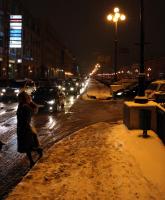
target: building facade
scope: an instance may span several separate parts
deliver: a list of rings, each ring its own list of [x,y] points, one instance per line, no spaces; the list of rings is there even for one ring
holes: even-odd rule
[[[59,76],[59,71],[68,71],[72,68],[73,62],[73,57],[71,53],[67,50],[63,44],[58,38],[54,29],[48,22],[44,21],[40,21],[34,18],[29,12],[19,1],[11,0],[0,0],[0,79],[15,79],[30,78],[34,79],[45,78],[51,78]]]

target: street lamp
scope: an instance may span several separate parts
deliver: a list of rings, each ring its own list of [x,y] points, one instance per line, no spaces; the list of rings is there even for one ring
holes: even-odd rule
[[[145,95],[145,91],[144,87],[145,83],[145,78],[144,61],[144,43],[145,45],[144,40],[144,4],[143,0],[140,0],[140,65],[139,82],[139,87],[138,94],[135,98],[135,103],[147,103],[148,101],[147,97]]]
[[[116,82],[117,78],[117,62],[118,46],[118,21],[122,21],[126,20],[126,16],[125,15],[120,13],[120,9],[117,7],[115,7],[114,10],[113,14],[108,14],[107,16],[107,20],[113,23],[114,23],[115,27],[115,33],[114,48],[115,48],[114,53],[114,70],[115,76],[114,78]]]

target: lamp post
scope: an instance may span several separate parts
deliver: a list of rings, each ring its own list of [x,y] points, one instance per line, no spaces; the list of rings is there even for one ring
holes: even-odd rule
[[[147,97],[145,97],[145,91],[144,93],[145,89],[144,87],[145,83],[145,78],[144,61],[144,5],[143,0],[140,0],[140,66],[139,81],[139,85],[138,96],[135,97],[135,103],[147,103],[148,101]]]
[[[115,33],[114,48],[114,72],[115,76],[114,78],[116,82],[117,79],[117,67],[118,63],[117,63],[118,47],[118,21],[123,21],[127,18],[126,17],[125,15],[120,13],[120,11],[118,7],[115,7],[114,9],[114,13],[112,14],[108,14],[107,16],[107,20],[113,23],[114,23],[115,27]]]

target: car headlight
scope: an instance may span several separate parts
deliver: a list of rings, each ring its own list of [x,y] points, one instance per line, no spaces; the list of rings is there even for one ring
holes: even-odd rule
[[[6,91],[6,89],[2,89],[2,92],[5,93]]]
[[[117,96],[121,96],[123,93],[124,92],[119,92],[118,91]]]
[[[62,90],[65,91],[66,89],[67,88],[63,87]]]
[[[15,89],[14,92],[15,93],[19,93],[19,89]]]
[[[52,105],[51,107],[50,105],[49,110],[52,111],[53,109]]]
[[[58,85],[58,88],[61,89],[63,87],[60,85]]]
[[[0,96],[3,96],[4,94],[5,93],[0,93]]]
[[[74,88],[72,87],[71,86],[70,91],[74,91]]]
[[[50,100],[52,101],[47,101],[47,102],[49,105],[53,105],[55,102],[55,100]]]

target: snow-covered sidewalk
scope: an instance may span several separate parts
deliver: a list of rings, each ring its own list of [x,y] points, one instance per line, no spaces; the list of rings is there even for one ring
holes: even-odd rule
[[[43,157],[23,179],[10,194],[7,199],[10,200],[83,200],[132,200],[136,199],[145,200],[165,200],[165,148],[155,133],[149,131],[150,138],[145,139],[139,136],[142,131],[138,130],[130,131],[120,122],[117,124],[110,124],[101,122],[80,130],[70,136],[55,144],[52,148],[48,150]]]

